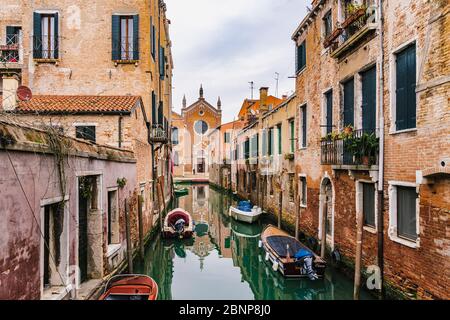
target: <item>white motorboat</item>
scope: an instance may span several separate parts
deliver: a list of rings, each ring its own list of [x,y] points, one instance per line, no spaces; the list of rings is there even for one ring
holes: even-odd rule
[[[256,206],[251,206],[250,202],[246,201],[241,201],[238,206],[239,207],[230,206],[229,211],[229,216],[235,219],[236,220],[248,223],[252,223],[258,220],[261,214],[262,214],[262,210],[260,207]]]

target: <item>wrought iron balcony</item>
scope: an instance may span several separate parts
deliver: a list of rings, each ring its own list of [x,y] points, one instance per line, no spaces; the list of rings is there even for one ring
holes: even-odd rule
[[[351,130],[352,129],[338,133],[332,133],[323,138],[321,142],[321,163],[324,165],[337,165],[360,166],[367,166],[378,165],[379,157],[379,146],[378,129],[373,129]]]
[[[150,143],[155,144],[157,143],[162,144],[167,144],[169,140],[167,131],[162,124],[154,124],[149,127],[149,139]]]
[[[6,42],[4,45],[0,45],[0,62],[4,65],[13,67],[21,62],[20,52],[19,52],[21,45],[21,39],[19,35],[10,35],[6,37]]]
[[[113,50],[112,54],[113,56],[113,60],[117,63],[136,63],[139,59],[139,53],[137,45],[134,44],[134,40],[128,37],[124,37],[113,43]]]
[[[377,27],[377,18],[376,7],[372,6],[368,7],[363,6],[351,12],[347,10],[345,16],[345,20],[337,26],[336,26],[334,31],[325,39],[324,44],[325,47],[331,47],[331,56],[335,58],[341,58],[353,48],[370,39]]]

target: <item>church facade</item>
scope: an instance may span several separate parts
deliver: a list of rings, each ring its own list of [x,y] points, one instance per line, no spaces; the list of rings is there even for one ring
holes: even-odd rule
[[[181,114],[174,113],[172,124],[172,133],[174,173],[175,176],[198,175],[207,177],[210,163],[208,158],[209,134],[221,125],[222,118],[221,101],[219,97],[215,107],[204,98],[204,91],[201,85],[199,92],[199,98],[195,102],[188,106],[187,104],[186,97],[183,98]]]

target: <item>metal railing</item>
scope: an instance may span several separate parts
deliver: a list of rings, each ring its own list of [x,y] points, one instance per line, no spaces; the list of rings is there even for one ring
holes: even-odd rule
[[[16,35],[8,35],[6,38],[6,44],[4,45],[0,45],[0,62],[5,63],[18,63],[20,62],[20,58],[19,49],[21,43],[21,39],[19,35],[18,34]]]
[[[134,42],[135,41],[130,38],[123,38],[113,43],[113,56],[118,60],[127,61],[136,60],[137,58],[138,51],[136,46],[135,46]]]
[[[59,38],[52,36],[40,35],[42,36],[33,36],[33,59],[46,59],[51,60],[59,58]]]
[[[377,144],[378,144],[378,129],[362,129],[358,130],[354,130],[350,133],[346,134],[342,133],[338,134],[330,134],[323,138],[321,142],[321,163],[325,165],[378,165],[379,155]]]
[[[150,126],[149,134],[149,138],[150,142],[155,143],[167,143],[169,139],[168,140],[168,135],[167,131],[162,124],[154,124]]]

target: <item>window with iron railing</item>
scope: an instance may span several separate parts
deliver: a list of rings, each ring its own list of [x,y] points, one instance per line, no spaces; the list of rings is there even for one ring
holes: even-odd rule
[[[46,14],[34,13],[34,23],[33,46],[33,59],[46,59],[48,60],[59,59],[59,38],[58,13]]]
[[[139,15],[128,15],[124,16],[116,15],[112,15],[112,61],[134,61],[139,60]]]

